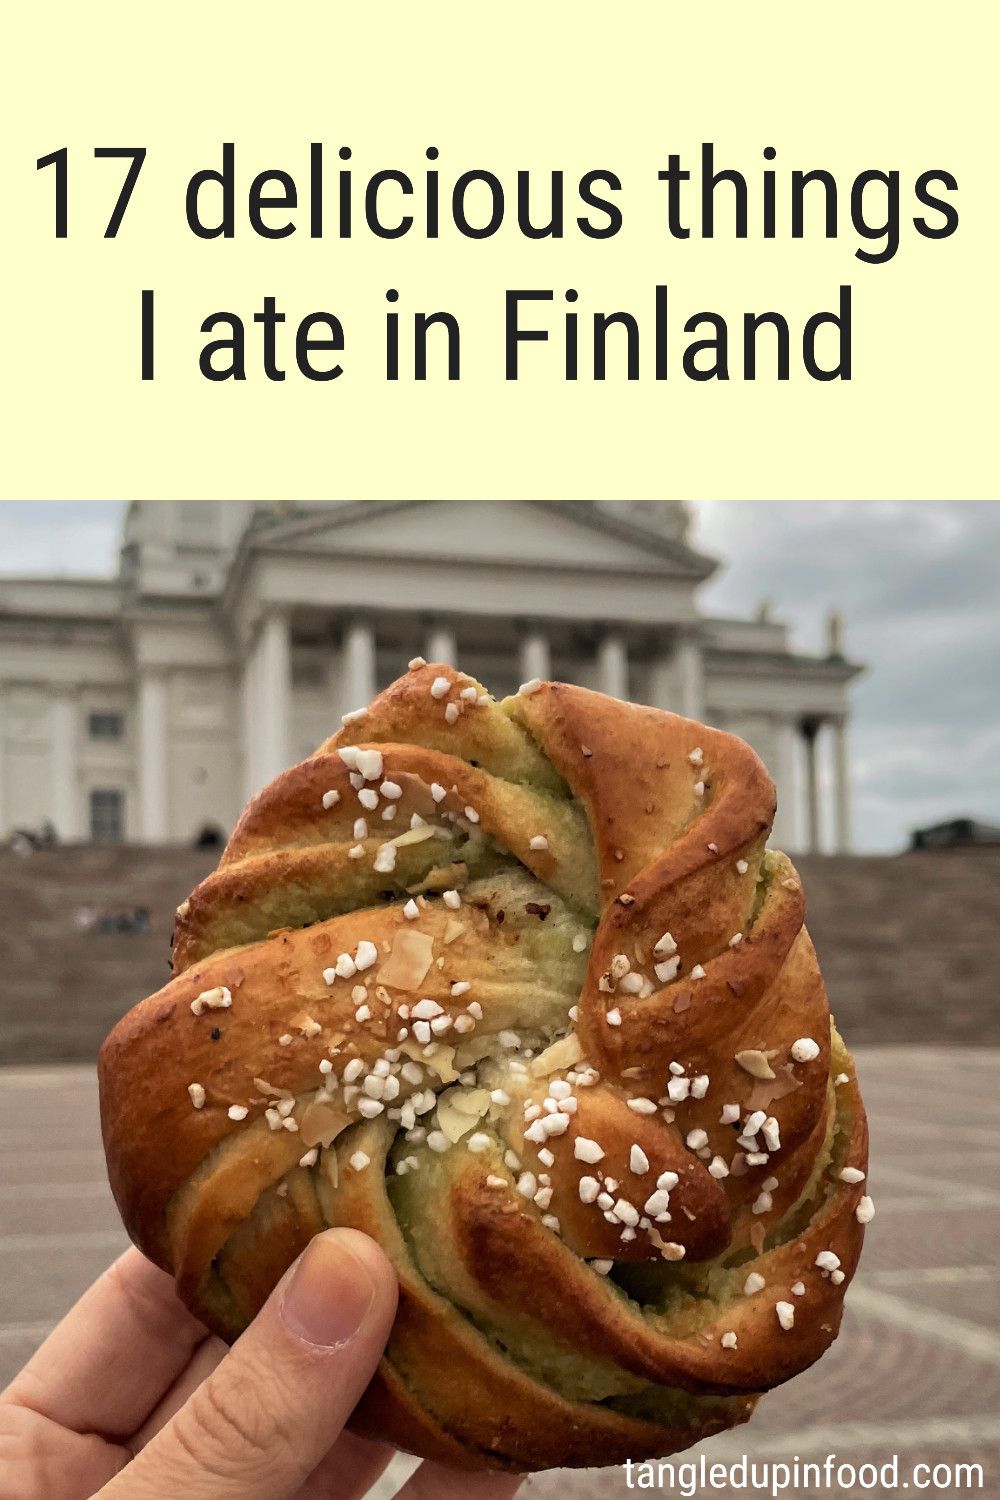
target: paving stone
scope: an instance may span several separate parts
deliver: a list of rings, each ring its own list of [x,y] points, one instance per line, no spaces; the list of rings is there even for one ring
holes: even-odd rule
[[[4,1180],[8,1185],[33,1184],[43,1180],[67,1184],[99,1180],[105,1173],[105,1164],[103,1151],[98,1141],[90,1148],[69,1148],[61,1150],[24,1150],[16,1149],[4,1154]]]
[[[25,1192],[25,1186],[0,1188],[0,1236],[24,1235],[68,1237],[72,1235],[120,1229],[120,1220],[106,1183],[101,1182],[59,1185],[47,1184],[38,1191]]]
[[[57,1237],[13,1236],[0,1238],[0,1324],[56,1320],[128,1244],[123,1230],[100,1231],[91,1235],[73,1234]]]

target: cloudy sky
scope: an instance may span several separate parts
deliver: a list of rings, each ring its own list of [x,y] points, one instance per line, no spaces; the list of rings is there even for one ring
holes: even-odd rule
[[[854,834],[858,850],[892,850],[903,845],[912,826],[964,814],[1000,822],[1000,503],[754,503],[706,502],[694,506],[693,541],[725,564],[701,597],[711,612],[747,614],[767,597],[777,618],[788,621],[798,650],[821,651],[826,610],[838,606],[846,617],[846,653],[870,669],[853,689]],[[0,572],[107,573],[113,566],[123,505],[112,502],[5,503],[0,511]]]
[[[913,826],[965,814],[1000,823],[1000,504],[843,502],[738,504],[706,503],[696,509],[695,540],[727,564],[702,597],[707,608],[735,614],[751,612],[762,597],[772,599],[776,616],[789,622],[797,649],[822,650],[824,614],[832,605],[844,611],[847,655],[869,667],[853,689],[854,840],[858,850],[899,848]]]

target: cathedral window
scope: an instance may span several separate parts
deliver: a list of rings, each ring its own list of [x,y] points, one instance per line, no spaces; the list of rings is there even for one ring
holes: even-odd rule
[[[118,712],[101,710],[92,712],[88,715],[88,734],[90,739],[104,741],[120,741],[124,735],[124,722],[123,715]]]

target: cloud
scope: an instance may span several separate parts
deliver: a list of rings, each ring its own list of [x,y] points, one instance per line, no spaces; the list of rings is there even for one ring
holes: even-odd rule
[[[0,502],[0,575],[66,574],[76,576],[110,575],[114,571],[122,521],[126,505],[124,501],[8,501]]]
[[[1000,503],[882,502],[758,503],[708,502],[694,505],[694,541],[725,564],[702,597],[706,608],[724,613],[747,613],[764,596],[772,599],[777,616],[788,621],[797,650],[823,650],[823,615],[833,606],[845,612],[847,654],[869,668],[854,688],[853,767],[856,846],[871,850],[901,847],[912,827],[962,814],[1000,822]]]

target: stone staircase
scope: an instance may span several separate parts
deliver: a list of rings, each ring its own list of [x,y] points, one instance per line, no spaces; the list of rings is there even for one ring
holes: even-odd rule
[[[835,1018],[851,1044],[890,1043],[993,1045],[1000,1043],[1000,849],[918,851],[890,857],[804,856],[796,860],[806,890],[808,926],[818,952]]]
[[[986,851],[921,852],[892,857],[804,857],[798,861],[807,892],[809,926],[820,957],[837,1020],[851,1044],[895,1042],[982,1045],[1000,1043],[1000,920],[1000,852]],[[42,1063],[92,1060],[104,1035],[129,1006],[167,981],[169,941],[175,907],[215,862],[215,854],[171,848],[67,846],[22,856],[0,849],[0,1062]]]
[[[169,979],[169,947],[175,908],[215,862],[218,855],[175,848],[84,845],[45,849],[26,855],[0,849],[0,1062],[92,1061],[104,1036],[135,1000],[161,987]],[[148,914],[148,926],[142,930],[141,910]]]

